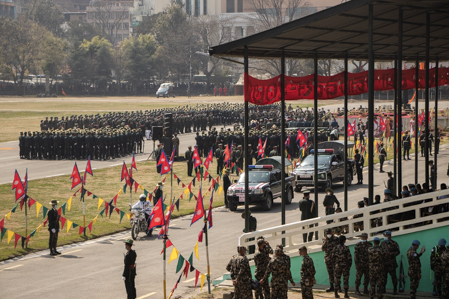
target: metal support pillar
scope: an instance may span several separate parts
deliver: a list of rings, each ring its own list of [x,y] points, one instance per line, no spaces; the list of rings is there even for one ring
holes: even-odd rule
[[[397,99],[398,123],[398,138],[397,142],[398,150],[398,162],[397,166],[398,168],[397,179],[398,185],[397,183],[398,189],[397,187],[398,196],[401,195],[402,185],[402,157],[401,159],[402,151],[402,67],[403,63],[402,56],[403,24],[403,13],[402,8],[399,8],[399,15],[398,26],[399,24],[398,33],[398,57],[397,55],[398,60],[397,83],[397,87],[398,95]]]
[[[435,154],[434,158],[435,176],[434,180],[435,182],[435,186],[432,186],[434,190],[438,189],[438,184],[437,180],[438,176],[438,167],[437,158],[438,160],[437,148],[436,143],[437,145],[437,140],[439,134],[438,129],[438,90],[439,92],[438,83],[438,65],[439,61],[437,58],[436,62],[435,71],[435,125],[434,129],[435,135],[434,133],[435,147],[434,154]],[[438,146],[439,148],[439,143]]]
[[[318,91],[318,55],[315,50],[314,57],[314,127],[313,144],[314,152],[314,196],[315,206],[316,212],[314,216],[318,218],[318,188],[319,190],[318,183],[318,156],[317,152],[318,144]]]
[[[282,190],[281,197],[281,224],[284,225],[286,220],[285,217],[285,205],[286,201],[285,182],[285,58],[284,51],[282,51],[281,62],[281,121],[281,140],[280,144],[281,158],[281,186]],[[285,240],[283,237],[282,242],[285,247]]]
[[[371,3],[369,6],[369,33],[368,37],[369,41],[368,50],[369,65],[368,78],[368,125],[369,129],[368,138],[368,150],[369,160],[368,164],[369,170],[369,179],[368,183],[369,187],[369,202],[372,202],[374,197],[374,159],[373,155],[374,151],[374,132],[373,128],[374,120],[374,59],[374,54],[373,27],[374,24],[373,19],[373,6]]]
[[[397,119],[398,114],[397,110],[398,88],[397,82],[396,83],[394,87],[394,103],[393,108],[394,106],[393,128],[393,163],[394,185],[395,195],[397,196],[400,191],[401,187],[401,186],[398,185],[397,166],[397,145],[398,141],[397,134],[398,136],[397,123]],[[396,81],[398,77],[398,65],[397,54],[395,60],[394,66],[395,64],[394,73],[394,77]]]
[[[344,178],[344,211],[348,211],[348,185],[347,185],[349,173],[348,172],[348,159],[347,155],[348,151],[348,123],[349,125],[348,116],[348,56],[346,52],[344,62],[344,135],[344,149],[345,147],[344,156],[344,163],[345,167]]]
[[[425,181],[428,185],[429,181],[429,169],[428,165],[429,159],[429,154],[428,139],[430,131],[429,130],[429,83],[430,75],[429,77],[430,57],[430,13],[426,13],[426,40],[425,63],[425,134],[425,145],[426,143],[425,150]]]
[[[244,168],[245,174],[245,190],[249,190],[249,153],[248,148],[249,140],[248,136],[249,130],[249,111],[248,102],[245,98],[244,103],[244,146],[245,170]],[[248,86],[246,81],[248,76],[249,67],[248,54],[248,49],[245,45],[244,54],[244,89]],[[248,192],[245,192],[245,231],[249,233],[249,197]]]
[[[415,185],[419,183],[418,172],[418,159],[419,153],[418,155],[419,145],[419,138],[418,133],[419,127],[418,116],[419,108],[418,104],[419,94],[419,59],[418,56],[416,60],[415,81],[415,118],[414,122],[415,128],[414,127],[415,141]]]

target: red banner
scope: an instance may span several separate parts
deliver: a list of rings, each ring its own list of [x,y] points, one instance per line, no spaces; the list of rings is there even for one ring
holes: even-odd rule
[[[245,101],[258,105],[266,105],[281,101],[280,75],[267,80],[260,80],[252,77],[245,73],[245,88],[244,95]],[[293,77],[285,76],[285,100],[314,99],[314,74],[302,77]],[[344,96],[344,72],[331,76],[318,76],[318,99],[322,100],[335,98]],[[350,96],[363,94],[368,92],[368,71],[358,73],[348,73],[348,95]],[[374,90],[378,91],[393,90],[395,85],[394,68],[387,70],[375,70]],[[415,69],[403,70],[402,90],[415,88]],[[438,86],[449,84],[449,68],[438,68]],[[425,88],[425,70],[419,70],[419,88]],[[435,87],[435,68],[429,70],[430,79],[429,81],[430,87]]]

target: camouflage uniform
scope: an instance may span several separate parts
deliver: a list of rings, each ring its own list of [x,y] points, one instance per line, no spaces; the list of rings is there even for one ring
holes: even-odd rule
[[[384,241],[380,244],[382,249],[386,254],[384,272],[383,285],[383,289],[384,293],[387,282],[388,274],[391,276],[394,289],[396,291],[398,282],[397,277],[396,270],[398,266],[396,258],[400,253],[400,251],[398,243],[392,240],[388,241],[390,242]]]
[[[301,267],[301,288],[302,298],[305,299],[313,299],[313,283],[314,277],[316,273],[313,260],[312,259],[309,255],[305,255],[303,259]]]
[[[246,256],[236,255],[231,260],[227,265],[226,270],[230,272],[232,280],[234,280],[237,282],[234,288],[234,299],[244,299],[253,298],[251,286],[252,276],[248,260]]]
[[[376,292],[376,285],[377,287],[377,293],[380,299],[383,295],[383,284],[385,259],[385,253],[383,249],[379,245],[375,245],[368,249],[369,267],[370,289],[369,295],[373,299]]]
[[[445,271],[445,270],[442,264],[442,256],[446,250],[446,246],[435,246],[431,251],[431,257],[430,255],[431,264],[431,268],[434,272],[434,286],[437,292],[437,294],[441,295],[441,289],[444,277]]]
[[[407,254],[408,263],[409,263],[408,273],[410,280],[410,292],[411,298],[415,298],[416,296],[416,291],[418,287],[421,276],[421,267],[420,258],[422,254],[423,253],[417,253],[415,248],[413,246],[408,249]]]
[[[260,281],[264,277],[268,264],[270,260],[269,254],[273,252],[272,248],[266,243],[266,244],[262,251],[259,250],[254,256],[254,260],[256,268],[255,271],[255,278]],[[255,291],[255,295],[256,299],[265,297],[265,299],[270,299],[270,288],[267,280],[263,280],[265,281],[259,285],[261,286]],[[263,291],[264,297],[262,294]]]
[[[335,282],[335,286],[336,290],[340,288],[341,276],[343,275],[344,288],[346,291],[349,287],[349,273],[352,263],[352,256],[348,246],[340,244],[341,245],[337,245],[333,251],[333,253],[335,260],[335,267],[334,271],[335,279],[334,277]]]
[[[334,249],[339,243],[338,237],[332,235],[332,237],[325,242],[322,246],[321,250],[325,252],[324,258],[328,274],[330,284],[332,285],[334,282],[334,276],[335,258],[333,254]]]
[[[444,269],[443,288],[442,297],[440,298],[449,298],[449,250],[445,250],[445,252],[441,255],[441,259],[442,269]]]
[[[282,299],[287,298],[288,286],[288,281],[294,282],[293,281],[290,269],[287,260],[281,256],[275,256],[269,263],[263,279],[264,281],[269,279],[268,278],[272,273],[271,282],[271,298]]]
[[[369,281],[369,269],[368,264],[369,262],[368,251],[373,245],[369,242],[359,242],[354,249],[354,260],[356,268],[356,275],[355,286],[358,287],[361,285],[362,276],[364,276],[364,287],[367,288]]]

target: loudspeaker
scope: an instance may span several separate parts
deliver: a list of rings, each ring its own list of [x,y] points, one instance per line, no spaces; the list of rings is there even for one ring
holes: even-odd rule
[[[168,137],[161,137],[159,141],[164,144],[164,151],[167,157],[169,160],[172,153],[173,147],[172,143],[172,139]]]
[[[164,115],[164,136],[167,137],[172,138],[172,134],[173,130],[172,125],[173,127],[173,117],[171,113],[168,113]]]
[[[160,140],[163,135],[163,127],[161,126],[153,126],[152,129],[152,139],[153,141],[158,140]]]

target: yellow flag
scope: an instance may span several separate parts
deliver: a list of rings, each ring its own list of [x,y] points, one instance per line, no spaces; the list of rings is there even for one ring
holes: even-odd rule
[[[201,274],[201,289],[199,290],[202,290],[205,280],[206,276],[203,274]]]
[[[126,213],[128,220],[130,219],[130,214]]]
[[[11,211],[7,214],[6,215],[6,219],[9,220],[11,215]]]
[[[198,260],[199,260],[198,245],[198,241],[197,241],[195,246],[194,249],[195,254]]]
[[[188,196],[190,192],[188,188],[187,187],[184,191],[184,192],[186,195],[187,196]]]
[[[39,213],[42,206],[39,202],[36,202],[36,217],[39,217]]]
[[[99,198],[97,211],[99,211],[100,206],[103,204],[104,200],[103,200],[100,198]]]
[[[41,232],[40,231],[43,226],[43,224],[41,224],[41,226],[40,224],[36,230],[37,232]]]
[[[69,220],[67,220],[67,233],[68,233],[70,228],[71,228],[73,222]]]
[[[220,186],[219,185],[218,194],[219,196],[223,190],[224,189]]]
[[[173,259],[174,260],[178,258],[178,255],[179,253],[175,247],[173,247],[173,249],[170,255],[168,263],[169,265]]]
[[[9,244],[11,240],[14,235],[14,232],[13,232],[9,230],[7,232],[7,243]]]
[[[139,184],[139,188],[143,190],[146,190],[140,185]]]
[[[98,217],[98,215],[93,219],[92,223],[93,221],[93,224],[95,224]]]
[[[119,190],[117,194],[118,196],[122,193],[123,189],[123,188]]]
[[[69,212],[71,208],[72,197],[70,197],[67,202],[67,206]]]

